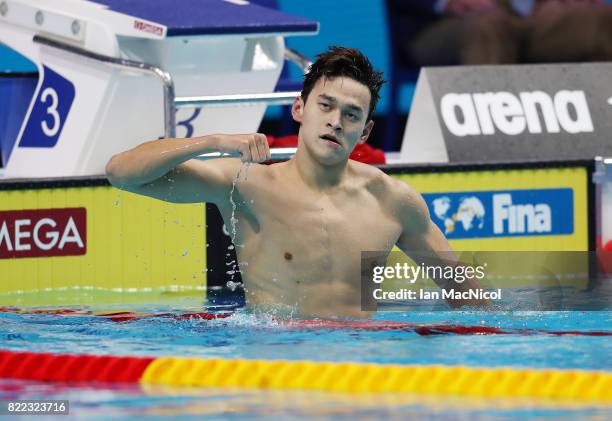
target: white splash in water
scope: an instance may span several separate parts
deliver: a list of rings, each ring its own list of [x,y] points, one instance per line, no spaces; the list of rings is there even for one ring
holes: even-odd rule
[[[235,291],[238,288],[242,288],[243,286],[242,282],[234,282],[231,280],[227,282],[226,285],[231,291]]]

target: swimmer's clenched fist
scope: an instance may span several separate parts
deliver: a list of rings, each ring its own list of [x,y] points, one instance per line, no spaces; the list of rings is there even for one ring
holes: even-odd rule
[[[217,149],[223,152],[238,152],[242,162],[249,162],[260,163],[270,160],[271,156],[269,147],[266,136],[260,133],[254,133],[252,134],[238,134],[228,135],[220,134],[215,136],[218,142]]]

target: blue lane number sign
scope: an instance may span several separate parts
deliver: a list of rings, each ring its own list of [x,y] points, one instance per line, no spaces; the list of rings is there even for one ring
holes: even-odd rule
[[[74,86],[71,82],[49,68],[43,65],[43,81],[36,100],[20,142],[18,147],[51,148],[55,146],[59,138],[75,96],[75,90]]]

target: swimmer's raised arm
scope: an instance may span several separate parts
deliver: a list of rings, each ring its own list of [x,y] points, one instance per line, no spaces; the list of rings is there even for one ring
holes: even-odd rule
[[[217,202],[226,198],[237,170],[241,162],[263,162],[270,159],[270,152],[265,135],[256,133],[231,135],[219,134],[190,138],[156,140],[144,143],[132,149],[113,156],[106,166],[106,175],[112,185],[121,189],[175,203]],[[194,159],[202,153],[219,152],[240,153],[241,159],[222,158],[204,162]]]
[[[403,229],[396,245],[417,263],[432,266],[462,265],[445,236],[431,219],[427,205],[421,195],[405,183],[397,182],[395,194],[399,194],[397,202],[398,206],[397,212],[399,213]],[[482,287],[477,280],[468,278],[464,282],[460,283],[443,279],[432,279],[441,289],[449,289],[453,288],[458,291],[465,291]],[[489,305],[488,300],[466,300],[448,299],[448,303],[453,307],[460,307],[464,305],[475,306]]]

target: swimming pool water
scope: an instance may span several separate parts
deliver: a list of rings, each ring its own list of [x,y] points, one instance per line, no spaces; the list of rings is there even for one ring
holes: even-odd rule
[[[511,334],[478,335],[445,334],[421,336],[412,329],[388,330],[287,326],[270,316],[254,316],[240,311],[232,317],[213,320],[144,317],[124,322],[115,322],[103,317],[86,315],[22,314],[8,312],[0,313],[0,336],[3,340],[2,348],[16,351],[145,356],[188,356],[250,359],[254,358],[329,361],[343,361],[412,364],[440,364],[482,366],[505,366],[555,368],[612,369],[612,341],[609,337],[570,335],[559,336],[547,332],[570,331],[608,331],[612,321],[612,312],[527,312],[497,313],[461,312],[377,313],[375,320],[416,323],[416,325],[487,326],[500,328]],[[166,312],[168,308],[145,308],[146,312]]]
[[[54,417],[58,420],[77,419],[100,420],[154,420],[163,417],[174,420],[229,419],[269,420],[274,419],[341,419],[430,419],[439,420],[560,419],[610,419],[612,411],[609,407],[539,400],[517,399],[481,399],[475,398],[404,394],[365,394],[355,395],[330,392],[199,388],[186,388],[159,386],[144,388],[138,385],[66,385],[24,381],[2,380],[0,384],[0,399],[66,399],[70,401],[70,415]]]
[[[367,362],[402,364],[435,364],[492,367],[504,366],[542,368],[612,370],[612,336],[585,336],[589,332],[610,332],[612,311],[574,312],[478,312],[456,311],[378,312],[372,326],[393,322],[406,323],[403,328],[390,330],[363,328],[288,325],[271,316],[256,316],[240,310],[228,318],[209,320],[195,318],[179,319],[166,316],[202,311],[202,306],[179,304],[175,306],[134,306],[128,310],[146,312],[152,315],[121,322],[90,314],[65,315],[55,314],[22,314],[10,311],[0,312],[0,328],[1,348],[6,350],[82,354],[146,356],[186,356],[230,358]],[[558,402],[480,399],[386,394],[353,396],[348,394],[300,391],[204,389],[130,385],[54,384],[26,381],[4,380],[0,382],[0,399],[16,398],[27,399],[41,398],[70,399],[72,416],[90,419],[142,419],[164,415],[177,419],[198,419],[203,415],[222,419],[243,417],[265,419],[272,417],[307,418],[404,417],[422,417],[448,419],[542,418],[547,419],[592,417],[611,418],[612,409],[606,406],[565,404]],[[439,334],[422,336],[414,327],[434,325],[496,327],[504,334]],[[78,310],[96,311],[109,309],[79,307]],[[564,331],[574,331],[582,334],[557,335]]]

